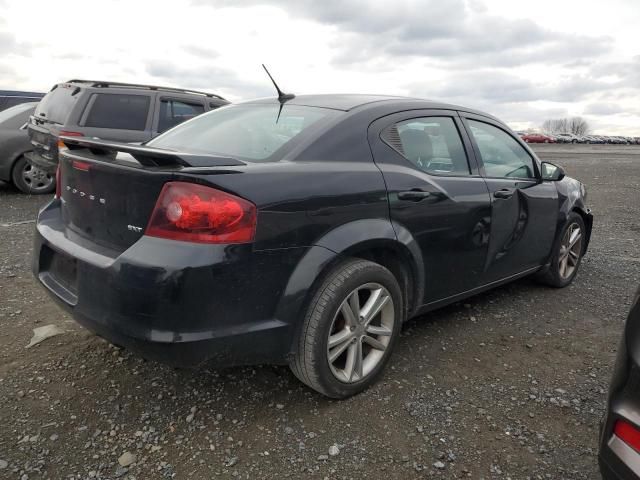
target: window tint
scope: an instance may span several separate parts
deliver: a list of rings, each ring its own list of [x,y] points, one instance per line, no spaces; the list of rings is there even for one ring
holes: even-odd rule
[[[467,157],[457,128],[452,118],[448,117],[426,117],[403,121],[390,128],[397,130],[399,142],[389,142],[404,155],[407,159],[426,172],[441,175],[469,175],[470,173]]]
[[[479,148],[487,177],[535,178],[535,172],[533,159],[517,141],[503,130],[483,122],[468,120],[472,134]]]
[[[35,116],[63,125],[66,121],[77,100],[80,96],[79,93],[83,90],[79,87],[71,84],[58,84],[55,88],[45,95],[36,108]]]
[[[147,143],[148,146],[188,152],[227,156],[248,161],[278,161],[300,140],[311,135],[313,131],[341,113],[335,110],[286,104],[247,104],[223,107],[199,116],[170,130]]]
[[[88,127],[135,130],[144,130],[146,123],[149,108],[150,100],[149,96],[137,95],[113,94],[93,94],[94,100],[84,125]]]
[[[159,117],[158,132],[163,132],[183,122],[201,114],[204,113],[204,106],[201,104],[188,103],[177,100],[161,99]]]

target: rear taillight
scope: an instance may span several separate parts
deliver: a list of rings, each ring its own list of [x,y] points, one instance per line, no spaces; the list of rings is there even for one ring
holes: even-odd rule
[[[59,163],[58,163],[55,176],[56,186],[55,194],[55,198],[60,198],[61,196],[61,168]]]
[[[617,420],[614,425],[614,434],[618,437],[628,445],[638,452],[640,452],[640,430],[629,422],[622,420]]]
[[[59,135],[60,136],[80,137],[84,136],[83,133],[72,131],[61,131],[60,130]],[[58,140],[58,148],[65,148],[66,146],[62,140]]]
[[[241,198],[213,188],[187,182],[168,182],[164,186],[158,199],[145,233],[149,236],[203,243],[246,243],[253,241],[256,225],[256,206]]]

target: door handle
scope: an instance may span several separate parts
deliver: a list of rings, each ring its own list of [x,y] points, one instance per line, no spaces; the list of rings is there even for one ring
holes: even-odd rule
[[[411,201],[418,202],[430,196],[430,192],[417,189],[407,191],[399,192],[398,195],[398,199]]]
[[[495,191],[493,195],[495,198],[502,199],[507,199],[512,197],[515,192],[515,189],[511,188],[506,188]]]

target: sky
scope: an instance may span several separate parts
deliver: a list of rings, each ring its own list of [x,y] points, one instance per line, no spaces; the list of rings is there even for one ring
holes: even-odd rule
[[[594,133],[640,136],[640,0],[539,0],[533,1],[493,0],[191,0],[152,1],[90,0],[74,3],[28,0],[0,0],[0,89],[48,91],[55,83],[75,78],[157,84],[210,91],[235,101],[274,95],[274,90],[260,65],[265,62],[284,91],[296,93],[368,93],[402,95],[431,99],[476,108],[497,116],[516,129],[538,128],[545,119],[579,115],[588,119]]]

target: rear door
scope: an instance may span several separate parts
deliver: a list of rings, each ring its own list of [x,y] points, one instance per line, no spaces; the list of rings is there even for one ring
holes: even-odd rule
[[[491,195],[491,222],[489,247],[485,269],[484,284],[520,273],[540,265],[547,259],[554,239],[558,215],[558,195],[554,182],[543,182],[540,177],[540,168],[537,160],[513,134],[501,124],[486,117],[460,112],[470,137],[479,163],[480,172],[484,177]]]
[[[375,161],[382,172],[387,186],[391,218],[398,235],[409,235],[415,239],[422,253],[426,278],[424,305],[476,288],[481,283],[488,247],[488,231],[491,213],[490,197],[485,183],[473,159],[472,149],[457,113],[449,110],[415,110],[395,114],[379,119],[370,126],[368,135]]]
[[[102,139],[130,143],[146,141],[151,138],[151,128],[154,110],[156,92],[127,93],[114,91],[104,92],[92,92],[77,124],[82,128],[82,133],[86,136],[96,137]]]

